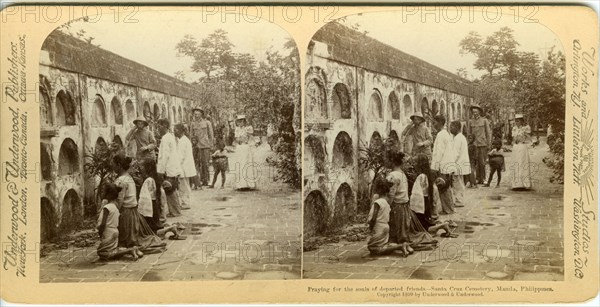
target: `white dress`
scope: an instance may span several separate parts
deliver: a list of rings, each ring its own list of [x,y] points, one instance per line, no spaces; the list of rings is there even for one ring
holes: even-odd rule
[[[235,133],[236,141],[236,159],[234,168],[236,172],[235,185],[236,189],[241,190],[257,189],[257,183],[261,176],[260,167],[257,163],[255,163],[254,155],[256,147],[255,145],[255,141],[252,135],[253,133],[253,126],[247,126],[245,127],[236,127]]]
[[[512,177],[512,189],[528,189],[532,188],[532,182],[530,166],[530,159],[528,149],[528,143],[531,131],[530,127],[527,125],[522,126],[513,126],[512,134],[514,141],[513,151],[515,159],[514,164],[511,168],[515,171]]]

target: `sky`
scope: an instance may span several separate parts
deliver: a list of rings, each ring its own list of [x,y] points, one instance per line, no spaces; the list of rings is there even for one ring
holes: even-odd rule
[[[453,73],[460,68],[466,68],[470,79],[481,76],[482,72],[473,68],[476,57],[472,55],[460,55],[459,43],[471,31],[477,32],[484,38],[503,27],[507,26],[514,30],[514,37],[520,45],[516,50],[534,52],[539,55],[546,54],[551,46],[556,46],[554,50],[564,50],[554,33],[541,24],[532,22],[523,22],[523,18],[516,21],[513,15],[509,15],[505,12],[497,18],[490,12],[485,19],[481,12],[462,11],[460,15],[451,12],[441,13],[437,15],[397,11],[395,12],[378,12],[347,16],[345,22],[349,24],[359,24],[359,31],[367,30],[369,36]],[[439,22],[435,22],[435,17],[439,17]],[[423,18],[427,22],[422,22]],[[491,20],[495,22],[487,22]]]
[[[192,58],[178,57],[174,46],[188,33],[200,40],[220,28],[227,31],[231,42],[235,45],[234,52],[252,54],[259,61],[264,59],[266,50],[280,50],[289,37],[288,33],[277,25],[265,20],[254,22],[248,22],[243,18],[236,22],[230,17],[224,22],[219,18],[209,18],[203,22],[201,13],[197,11],[187,11],[183,8],[173,13],[162,11],[158,12],[138,11],[133,18],[128,19],[121,15],[120,22],[116,22],[114,17],[106,14],[90,22],[76,22],[72,24],[70,32],[75,33],[81,29],[103,48],[172,76],[178,71],[183,71],[188,82],[195,81],[200,75],[191,71]],[[456,14],[449,11],[436,14],[408,13],[400,11],[386,11],[347,16],[344,21],[349,24],[359,24],[361,31],[367,31],[369,36],[453,73],[460,68],[466,68],[469,80],[479,76],[483,73],[473,68],[475,55],[460,55],[459,50],[459,42],[471,31],[475,31],[485,37],[505,26],[512,28],[516,39],[520,44],[518,50],[538,53],[541,57],[553,46],[562,51],[562,46],[551,31],[539,23],[525,23],[522,19],[515,23],[515,17],[505,12],[493,22],[486,21],[480,12],[461,11],[461,18],[455,18]],[[299,54],[306,54],[301,49]]]
[[[228,37],[234,45],[233,51],[239,53],[251,53],[258,61],[265,60],[265,51],[270,50],[276,51],[282,49],[284,44],[289,37],[288,33],[278,26],[267,21],[247,22],[242,19],[238,22],[232,22],[222,23],[220,18],[212,18],[203,23],[199,12],[181,10],[175,13],[155,12],[137,12],[131,20],[135,19],[138,22],[122,22],[126,18],[120,17],[121,22],[115,23],[112,16],[104,15],[96,19],[90,18],[91,22],[74,22],[71,26],[70,33],[76,33],[81,29],[86,30],[86,35],[94,38],[93,43],[98,45],[102,48],[149,67],[172,76],[178,71],[184,71],[187,82],[195,81],[200,75],[191,71],[192,59],[187,57],[178,57],[174,46],[187,34],[191,34],[199,41],[220,28],[228,32]]]

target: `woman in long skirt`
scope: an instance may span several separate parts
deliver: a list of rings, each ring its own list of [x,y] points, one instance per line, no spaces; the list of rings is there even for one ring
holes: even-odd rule
[[[138,211],[138,204],[135,183],[128,172],[132,159],[123,155],[118,155],[113,158],[114,167],[119,177],[115,181],[115,185],[121,188],[117,200],[120,211],[119,223],[118,227],[119,233],[119,246],[126,247],[132,247],[136,246],[143,251],[153,251],[153,248],[164,247],[166,243],[156,236],[144,218]]]
[[[260,174],[259,165],[255,161],[254,156],[256,148],[255,140],[253,135],[254,131],[252,126],[247,124],[245,115],[239,115],[236,120],[236,128],[235,132],[236,144],[236,149],[235,149],[237,158],[235,163],[237,163],[236,169],[239,175],[235,179],[235,185],[237,190],[245,191],[257,189],[257,184]]]
[[[512,177],[512,190],[524,190],[531,189],[532,185],[530,165],[530,160],[528,148],[528,144],[531,132],[530,127],[525,122],[522,114],[516,114],[515,119],[515,125],[512,130],[512,135],[514,143],[513,150],[513,154],[515,158],[514,173]]]

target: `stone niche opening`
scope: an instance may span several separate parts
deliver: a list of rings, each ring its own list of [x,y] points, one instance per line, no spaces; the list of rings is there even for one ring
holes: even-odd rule
[[[58,174],[61,176],[70,175],[74,174],[79,171],[79,156],[77,146],[75,142],[71,138],[66,138],[61,145],[59,153],[59,157]]]
[[[136,113],[134,103],[130,100],[128,99],[125,104],[126,108],[127,119],[128,123],[132,123],[136,118]]]
[[[40,120],[42,128],[52,127],[54,123],[53,119],[51,101],[47,91],[45,87],[39,86],[40,104]]]
[[[48,240],[56,236],[56,213],[51,201],[45,197],[41,197],[40,220],[40,238],[42,243],[48,242]]]
[[[424,97],[421,102],[421,111],[422,115],[426,118],[428,118],[429,112],[429,103],[427,99],[427,98]]]
[[[152,112],[149,104],[148,101],[145,101],[143,107],[143,115],[146,119],[146,120],[150,121],[152,118]]]
[[[323,82],[316,78],[313,78],[308,80],[306,87],[306,97],[305,95],[307,117],[317,119],[327,119],[327,106],[325,86],[324,86]]]
[[[123,143],[119,135],[115,135],[113,139],[112,144],[113,147],[115,152],[119,154],[124,154],[125,152],[124,144]]]
[[[172,125],[174,125],[176,123],[177,115],[176,108],[177,107],[173,106],[171,108],[171,113],[169,117],[170,123]]]
[[[41,147],[40,148],[40,160],[41,168],[42,180],[51,180],[52,174],[52,162],[51,153],[50,149],[48,145],[43,143],[40,143]]]
[[[56,97],[56,102],[57,116],[56,121],[59,126],[67,126],[76,125],[75,115],[75,105],[72,96],[68,91],[60,90]]]
[[[352,141],[351,137],[346,132],[342,131],[337,136],[334,142],[332,159],[332,163],[335,168],[341,168],[352,167],[354,162],[354,153]]]
[[[388,139],[389,144],[388,145],[391,150],[396,151],[401,151],[400,144],[400,139],[396,131],[395,130],[391,130],[389,134]]]
[[[440,106],[440,110],[439,114],[444,116],[448,122],[448,116],[447,112],[446,103],[443,101],[442,100]]]
[[[403,98],[403,100],[402,105],[403,103],[404,118],[405,120],[409,120],[409,118],[413,113],[414,112],[413,110],[412,101],[409,95],[407,93]]]
[[[117,97],[113,97],[111,103],[112,119],[114,124],[118,125],[122,125],[123,123],[123,111],[121,105],[121,103]]]
[[[179,106],[178,111],[178,123],[183,123],[183,115],[181,106]]]
[[[160,120],[161,115],[160,110],[158,104],[154,104],[153,109],[154,120],[157,121],[159,118]]]
[[[305,149],[304,162],[307,169],[305,171],[305,176],[309,176],[317,174],[324,174],[326,166],[326,152],[325,145],[324,141],[320,138],[314,135],[310,135],[305,138]]]
[[[370,97],[368,106],[369,110],[368,115],[369,113],[369,119],[372,121],[379,121],[383,120],[383,115],[382,100],[380,92],[376,89],[375,88],[373,93],[372,93]]]
[[[388,114],[391,114],[391,119],[395,120],[399,120],[401,111],[400,110],[400,103],[398,98],[395,92],[393,91],[389,94],[388,101],[388,108],[387,110]]]
[[[105,152],[109,150],[109,148],[105,140],[101,137],[99,137],[96,141],[94,148],[94,152],[96,153],[100,153]]]
[[[342,183],[338,189],[334,201],[334,216],[331,227],[335,229],[342,227],[350,222],[352,222],[355,216],[356,210],[356,206],[353,192],[350,186],[346,183]]]
[[[433,100],[431,110],[431,115],[434,116],[438,114],[439,110],[439,106],[437,101],[435,100]]]
[[[457,120],[463,120],[462,106],[459,102],[456,109],[457,114],[456,112]]]
[[[307,236],[323,235],[327,229],[329,216],[329,208],[326,200],[321,191],[315,190],[308,194],[304,201],[304,216],[303,220],[304,234]]]
[[[451,121],[456,120],[456,106],[453,102],[452,104],[451,102],[450,113],[448,117],[448,120]]]
[[[95,126],[104,126],[107,124],[105,107],[104,100],[100,95],[96,95],[96,97],[93,103],[92,110],[92,125]]]
[[[332,117],[335,119],[350,119],[352,115],[351,106],[351,102],[349,93],[348,89],[346,85],[342,83],[338,83],[333,87],[332,100],[333,104],[332,109]]]
[[[61,233],[71,231],[77,228],[80,224],[83,218],[83,209],[81,199],[78,194],[74,189],[68,190],[63,199],[61,210],[61,223],[60,227]]]
[[[161,106],[161,112],[159,117],[164,118],[168,118],[167,109],[165,105],[163,103]]]

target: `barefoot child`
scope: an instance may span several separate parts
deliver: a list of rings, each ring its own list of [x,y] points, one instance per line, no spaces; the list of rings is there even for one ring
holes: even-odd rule
[[[218,150],[213,153],[212,156],[213,161],[214,175],[212,183],[210,188],[214,188],[215,182],[216,184],[217,177],[220,172],[221,176],[221,188],[223,188],[226,180],[226,172],[229,171],[227,151],[225,150],[225,146],[223,142],[218,143]]]
[[[489,162],[490,170],[488,181],[484,186],[489,187],[491,183],[492,179],[494,173],[497,173],[497,183],[496,187],[500,186],[501,178],[501,174],[505,169],[505,165],[503,152],[502,147],[502,140],[497,139],[492,142],[493,149],[488,153],[488,158]]]
[[[376,199],[373,202],[369,213],[367,222],[371,233],[368,242],[368,248],[372,256],[373,255],[383,255],[392,253],[395,250],[403,248],[403,245],[391,244],[388,242],[389,238],[389,227],[390,207],[385,197],[389,192],[389,183],[384,179],[382,178],[374,182],[374,191]]]
[[[101,260],[105,260],[118,259],[124,255],[129,254],[136,260],[143,255],[135,246],[131,248],[118,248],[119,231],[118,229],[120,213],[116,203],[121,188],[111,183],[107,183],[104,187],[103,196],[103,208],[98,218],[97,227],[100,237],[100,243],[97,249],[97,253]]]

